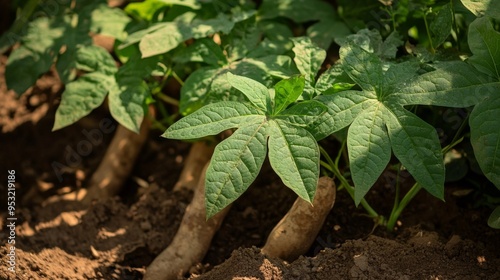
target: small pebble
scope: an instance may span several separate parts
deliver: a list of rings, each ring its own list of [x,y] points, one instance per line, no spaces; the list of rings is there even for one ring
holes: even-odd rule
[[[361,271],[365,271],[368,270],[368,259],[366,256],[362,255],[355,255],[353,259],[355,264]]]
[[[151,230],[152,226],[148,221],[145,221],[140,223],[140,227],[143,231],[147,231]]]

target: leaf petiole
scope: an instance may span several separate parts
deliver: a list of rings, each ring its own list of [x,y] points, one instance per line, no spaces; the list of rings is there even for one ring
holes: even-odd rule
[[[389,232],[393,231],[396,223],[401,213],[412,199],[415,197],[422,188],[418,183],[415,183],[412,187],[408,192],[398,204],[398,205],[394,207],[387,222],[387,223],[386,227]],[[398,196],[398,191],[396,195]]]
[[[386,228],[389,232],[393,231],[396,223],[401,213],[409,203],[422,188],[418,183],[415,183],[409,191],[408,191],[400,202],[398,201],[399,197],[400,188],[399,183],[399,172],[400,168],[398,168],[395,199],[394,205],[386,226]],[[463,128],[467,122],[468,116],[462,124],[462,125],[458,130],[453,139],[452,143],[443,148],[442,149],[443,156],[445,154],[455,146],[463,141],[463,137],[457,139],[461,132],[462,132]]]
[[[340,150],[339,154],[336,158],[335,164],[334,162],[323,147],[319,146],[320,151],[327,161],[330,168],[326,168],[331,170],[341,183],[341,186],[338,188],[345,188],[347,192],[348,192],[352,199],[354,199],[354,188],[348,183],[347,179],[343,176],[338,168],[338,162],[342,149]],[[379,222],[384,220],[369,204],[363,197],[360,203],[363,208],[365,209],[368,214],[368,216]]]
[[[156,94],[158,98],[165,102],[165,103],[173,105],[178,107],[179,105],[179,101],[176,99],[164,94],[160,92],[159,92]]]

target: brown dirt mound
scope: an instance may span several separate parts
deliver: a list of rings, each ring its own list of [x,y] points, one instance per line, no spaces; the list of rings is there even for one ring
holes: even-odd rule
[[[268,280],[289,279],[316,279],[320,280],[367,279],[500,279],[500,260],[496,258],[485,248],[470,240],[463,240],[455,234],[447,243],[443,243],[438,240],[439,236],[434,232],[411,229],[412,237],[404,242],[386,239],[373,235],[364,240],[348,240],[338,248],[322,250],[316,257],[301,257],[290,264],[278,259],[270,259],[261,254],[259,248],[241,248],[235,251],[227,261],[207,273],[200,276],[193,276],[189,279],[205,280],[212,279],[264,279]]]

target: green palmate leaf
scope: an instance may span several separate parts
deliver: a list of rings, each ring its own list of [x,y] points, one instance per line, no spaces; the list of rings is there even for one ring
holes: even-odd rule
[[[452,29],[453,19],[454,15],[453,14],[452,8],[450,4],[445,4],[447,5],[442,6],[431,23],[429,28],[430,28],[432,44],[433,47],[436,48],[440,45],[447,39],[450,34]]]
[[[497,206],[493,211],[488,220],[488,225],[493,228],[498,229],[500,229],[500,206]]]
[[[270,105],[273,101],[268,88],[258,82],[247,78],[229,73],[224,76],[229,84],[243,93],[251,102],[242,102],[222,101],[204,106],[170,126],[162,136],[177,139],[192,139],[215,134],[230,128],[238,128],[232,136],[222,142],[217,146],[206,174],[206,206],[208,219],[232,202],[243,193],[254,180],[261,167],[267,152],[267,142],[269,147],[269,158],[272,167],[286,185],[309,203],[313,199],[319,175],[319,150],[316,139],[304,128],[328,109],[319,102],[314,100],[301,102],[275,115]],[[304,82],[295,77],[281,84],[283,92],[289,91],[296,97],[287,100],[283,95],[280,106],[285,103],[294,101],[298,95],[295,86]]]
[[[379,20],[380,14],[377,13],[380,8],[380,1],[364,0],[358,0],[354,2],[351,0],[337,0],[336,2],[339,7],[348,7],[343,9],[343,11],[339,11],[343,18],[350,19],[348,18],[355,19],[353,18],[361,19],[365,19],[368,15],[372,15],[374,17],[366,19]],[[403,2],[405,1],[400,1]]]
[[[300,37],[292,39],[294,45],[293,49],[295,56],[294,60],[300,72],[311,80],[314,80],[315,76],[319,70],[326,56],[326,51],[314,45],[308,37]]]
[[[313,42],[323,49],[328,49],[334,40],[341,40],[352,33],[348,26],[344,22],[332,15],[311,26],[307,30],[307,34]]]
[[[152,21],[157,14],[159,10],[167,6],[177,5],[196,10],[201,8],[201,5],[195,0],[147,0],[142,2],[133,2],[128,4],[124,9],[125,12],[131,15],[136,18],[148,21]]]
[[[383,118],[384,113],[386,113],[383,105],[379,103],[368,108],[358,115],[349,128],[347,144],[349,153],[350,168],[355,186],[355,203],[359,204],[362,199],[377,180],[387,165],[391,157],[391,146]]]
[[[116,8],[111,8],[106,4],[102,4],[91,10],[91,18],[90,31],[94,33],[99,34],[110,36],[121,40],[125,39],[126,35],[124,31],[126,25],[131,21],[129,17],[125,14],[123,10]]]
[[[142,38],[148,34],[165,27],[165,23],[161,22],[163,23],[157,23],[150,26],[148,28],[139,30],[128,35],[128,36],[118,47],[119,50],[121,50],[128,47],[132,45],[140,42]],[[193,19],[188,19],[191,20]]]
[[[309,38],[305,37],[300,37],[298,38],[293,38],[292,40],[294,44],[293,51],[295,55],[294,61],[300,73],[305,76],[305,81],[306,81],[303,95],[304,99],[309,99],[313,98],[314,92],[314,82],[317,74],[321,67],[321,65],[326,57],[326,51],[314,45]]]
[[[52,131],[54,131],[72,124],[90,113],[94,109],[101,105],[109,90],[114,84],[114,77],[97,72],[84,75],[77,80],[66,85],[65,91],[63,92],[61,102],[56,112],[55,121]]]
[[[315,91],[317,96],[323,93],[328,94],[334,93],[342,91],[351,89],[355,84],[349,76],[344,70],[342,64],[335,64],[321,74],[317,81],[315,85]]]
[[[312,203],[316,188],[319,175],[319,150],[317,142],[311,134],[306,130],[299,127],[292,127],[280,120],[270,121],[269,134],[269,160],[273,169],[280,177],[284,184],[293,190],[298,196],[307,201]]]
[[[322,103],[318,101],[314,100],[308,100],[296,104],[275,116],[275,118],[291,124],[295,126],[307,127],[316,121],[326,112],[328,108]]]
[[[56,64],[56,68],[61,79],[64,84],[68,83],[76,78],[77,70],[76,72],[77,63],[75,60],[76,54],[78,47],[70,47],[62,54],[58,58]]]
[[[347,44],[351,44],[360,48],[370,53],[375,53],[378,57],[386,59],[392,59],[396,58],[398,47],[402,46],[404,42],[396,31],[392,32],[384,41],[378,30],[373,30],[363,29],[352,35],[348,38],[337,40],[340,45],[343,46]]]
[[[142,2],[133,2],[128,4],[124,9],[126,13],[139,20],[152,21],[154,18],[156,12],[162,8],[169,5],[163,1],[155,0],[147,0]]]
[[[144,36],[144,31],[140,31],[141,33],[139,46],[143,57],[148,57],[160,54],[165,53],[177,47],[181,43],[192,38],[196,39],[206,37],[217,32],[229,33],[233,27],[234,23],[229,16],[221,14],[217,18],[205,20],[196,19],[190,22],[181,21],[160,23],[148,30]],[[126,43],[129,44],[135,41],[131,41]]]
[[[256,81],[246,77],[231,74],[229,71],[226,75],[228,81],[231,86],[237,89],[241,92],[248,98],[251,103],[264,112],[271,110],[271,102],[267,87],[260,83]]]
[[[128,129],[139,134],[140,127],[145,114],[147,113],[146,101],[150,95],[148,85],[143,81],[141,77],[125,76],[117,79],[117,82],[113,88],[109,91],[109,106],[111,114],[115,120]]]
[[[189,29],[174,22],[167,22],[165,23],[158,24],[158,26],[162,26],[152,32],[143,36],[140,41],[139,45],[143,58],[165,53],[177,47],[179,44],[192,37]]]
[[[389,64],[384,74],[384,82],[382,86],[382,93],[381,97],[385,98],[389,98],[393,94],[401,91],[405,89],[416,77],[418,71],[420,67],[419,63],[415,61],[407,61],[402,63],[394,64]]]
[[[63,83],[67,84],[76,78],[76,69],[78,63],[77,59],[82,58],[83,53],[78,53],[80,49],[91,46],[92,40],[88,33],[110,35],[117,38],[129,20],[119,9],[111,9],[102,1],[94,1],[85,6],[80,1],[75,6],[69,7],[60,6],[50,17],[39,17],[28,24],[26,29],[26,33],[23,37],[21,47],[15,50],[9,58],[6,74],[7,84],[17,92],[22,93],[34,83],[40,75],[48,71],[51,65],[55,62],[57,71]],[[104,58],[107,54],[97,51],[82,59],[92,64],[98,64],[102,66],[109,66],[108,57]],[[90,65],[85,65],[83,70],[90,71]],[[92,55],[98,56],[92,63],[90,60]],[[113,72],[114,65],[108,68],[109,73]],[[99,63],[99,58],[103,58],[107,61]],[[87,49],[82,52],[91,51],[91,49]],[[105,71],[102,69],[94,71]]]
[[[126,63],[122,65],[114,77],[115,83],[109,93],[109,105],[111,114],[121,125],[134,132],[139,133],[140,126],[148,110],[147,104],[151,97],[150,88],[144,80],[144,78],[150,75],[155,71],[158,58],[153,57],[141,59],[138,52],[131,56]]]
[[[473,75],[468,77],[472,72],[463,72],[467,79],[455,82],[450,76],[450,69],[471,70],[463,61],[459,64],[439,65],[435,71],[416,77],[419,67],[417,63],[409,62],[397,63],[383,62],[380,57],[384,57],[380,51],[381,39],[373,34],[364,31],[346,39],[340,50],[341,63],[344,71],[361,87],[362,91],[354,91],[350,90],[333,93],[334,89],[325,90],[316,100],[324,103],[328,108],[327,112],[308,128],[313,130],[316,139],[320,139],[347,126],[352,125],[349,129],[347,139],[352,175],[355,185],[355,200],[358,204],[384,169],[390,157],[390,149],[421,185],[432,194],[443,199],[444,167],[439,139],[434,128],[404,109],[403,106],[421,104],[462,106],[464,104],[472,105],[481,100],[478,95],[470,91],[481,79]],[[339,76],[338,71],[333,74]]]
[[[228,16],[223,14],[219,14],[216,18],[205,20],[196,19],[189,25],[192,29],[193,38],[197,39],[209,36],[217,32],[221,32],[227,34],[233,29],[235,22],[246,19],[244,18],[240,18],[236,17],[232,18]]]
[[[11,53],[7,61],[5,76],[7,87],[15,91],[19,95],[23,93],[35,83],[41,75],[48,71],[53,63],[54,56],[49,53],[37,53],[23,46],[22,46]],[[30,68],[25,66],[30,65]]]
[[[75,60],[77,69],[89,72],[99,72],[112,75],[117,72],[116,64],[112,56],[104,48],[97,46],[83,46],[77,49],[76,54]]]
[[[483,17],[477,19],[470,24],[468,36],[469,47],[474,55],[467,60],[469,62],[482,72],[493,77],[498,81],[500,78],[500,33],[495,30],[489,17]]]
[[[91,5],[82,12],[76,16],[66,16],[64,19],[56,20],[54,24],[64,26],[64,35],[56,42],[52,48],[52,51],[61,53],[58,56],[56,64],[56,68],[63,83],[68,83],[76,78],[76,63],[75,59],[77,51],[80,47],[87,45],[87,46],[92,45],[92,40],[89,36],[91,21],[85,19],[93,9]],[[78,24],[76,26],[70,22],[77,20]],[[58,48],[64,46],[63,52]]]
[[[195,10],[201,8],[200,1],[194,0],[157,0],[159,1],[170,5],[174,5],[185,6]]]
[[[28,24],[27,33],[22,40],[24,46],[29,49],[37,53],[44,53],[49,49],[54,46],[56,40],[60,39],[64,34],[65,30],[65,26],[62,24],[57,24],[54,19],[44,17],[40,17],[33,21]]]
[[[376,52],[380,57],[385,58],[392,59],[396,58],[398,47],[402,46],[404,43],[397,31],[393,31],[380,45],[376,47]]]
[[[487,178],[500,188],[500,131],[498,128],[498,118],[500,110],[500,97],[499,93],[500,89],[500,33],[495,31],[489,18],[484,17],[475,20],[470,26],[469,35],[469,45],[473,55],[467,60],[480,71],[488,76],[487,82],[474,88],[475,90],[482,93],[480,97],[486,96],[473,110],[470,117],[471,135],[471,140],[478,163]]]
[[[207,218],[211,217],[235,200],[241,195],[256,178],[266,157],[267,151],[267,136],[265,132],[266,124],[262,118],[261,121],[252,123],[238,129],[228,138],[217,145],[206,173],[205,197]]]
[[[89,5],[83,5],[79,8],[75,8],[74,13],[69,15],[59,17],[54,19],[53,25],[64,27],[64,35],[59,38],[52,48],[55,53],[59,53],[56,64],[56,68],[63,83],[68,83],[76,78],[76,71],[77,63],[75,60],[79,48],[86,46],[90,46],[94,43],[88,33],[101,34],[118,38],[124,38],[124,27],[130,21],[121,10],[109,8],[105,3],[97,3],[101,1],[96,1]],[[60,50],[63,45],[64,49]]]
[[[291,50],[293,45],[289,38],[293,37],[293,33],[290,28],[290,27],[285,24],[267,20],[257,21],[258,31],[259,29],[263,34],[258,34],[260,43],[249,50],[246,57],[261,57],[271,55],[282,55],[287,51]]]
[[[127,59],[126,63],[122,65],[119,69],[117,76],[117,80],[123,77],[129,77],[129,76],[145,78],[150,76],[154,71],[158,69],[158,64],[159,57],[154,57],[144,58],[144,59],[140,57],[140,53],[137,49],[137,52],[132,53]]]
[[[496,82],[489,82],[473,67],[464,62],[458,61],[444,63],[436,70],[422,75],[408,83],[403,83],[398,91],[388,97],[388,102],[400,103],[404,105],[417,105],[415,104],[455,107],[468,107],[476,104],[479,102],[492,91],[500,90],[500,84]]]
[[[180,98],[180,112],[184,115],[188,115],[202,107],[204,105],[210,102],[211,85],[214,79],[220,75],[220,68],[215,66],[209,66],[200,68],[194,72],[185,80],[184,85],[181,89]]]
[[[252,79],[267,86],[271,85],[276,77],[281,78],[286,78],[296,73],[291,70],[291,59],[287,56],[281,56],[271,55],[265,57],[245,59],[233,62],[223,68],[213,67],[202,67],[191,74],[185,82],[181,90],[180,110],[182,114],[186,115],[198,109],[206,104],[223,100],[244,101],[245,97],[237,90],[233,88],[228,82],[225,74],[229,71],[234,74],[244,76]]]
[[[351,41],[339,50],[344,69],[353,81],[360,86],[363,90],[375,92],[379,95],[383,93],[382,89],[384,80],[384,74],[381,61],[377,56],[353,44],[357,41]]]
[[[302,93],[304,89],[305,84],[305,80],[304,76],[296,76],[291,78],[283,80],[277,83],[274,87],[275,91],[274,102],[274,111],[273,109],[274,114],[277,114],[288,107],[291,104],[297,100]]]
[[[445,177],[443,157],[438,136],[436,130],[431,126],[416,116],[401,108],[392,106],[387,110],[391,112],[384,115],[392,148],[395,155],[420,185],[430,193],[440,199],[444,199],[444,190],[443,186]]]
[[[55,27],[50,27],[55,23],[47,17],[40,17],[28,24],[26,34],[22,39],[22,45],[18,48],[12,51],[7,61],[5,75],[7,87],[14,90],[18,94],[22,94],[35,83],[39,76],[48,71],[55,60],[56,56],[51,50],[64,32],[64,28],[59,26]]]
[[[256,24],[255,19],[238,22],[230,33],[221,37],[225,52],[229,61],[235,61],[247,57],[248,53],[256,48],[259,44],[262,39],[262,32]]]
[[[500,115],[500,100],[499,96],[492,97],[485,100],[476,106],[471,113],[469,122],[471,127],[471,142],[473,146],[475,155],[482,170],[486,177],[500,189],[500,132],[498,124],[498,118]]]
[[[281,55],[270,55],[266,56],[257,58],[250,58],[239,61],[242,66],[238,65],[241,70],[241,74],[252,78],[258,80],[263,78],[254,73],[252,73],[253,69],[251,68],[257,67],[261,71],[266,71],[266,81],[270,81],[273,79],[284,79],[288,78],[293,75],[298,74],[289,56]]]
[[[250,122],[253,123],[265,120],[265,117],[261,112],[253,107],[239,102],[224,101],[207,105],[177,122],[168,128],[162,136],[164,137],[178,139],[194,139],[203,137],[207,135],[214,135],[231,128],[238,127],[242,124]]]
[[[325,104],[328,109],[327,113],[322,116],[311,125],[309,129],[317,140],[321,140],[329,135],[342,129],[351,124],[353,121],[361,112],[377,103],[375,92],[343,91],[329,95],[321,95],[315,99]]]
[[[81,46],[76,50],[75,65],[78,69],[93,72],[83,76],[74,82],[68,84],[56,116],[56,122],[53,130],[72,124],[101,104],[105,96],[109,94],[109,108],[112,115],[119,123],[128,129],[138,133],[143,119],[147,109],[146,104],[150,94],[149,88],[142,78],[151,74],[156,63],[155,58],[140,59],[139,53],[132,55],[126,63],[117,71],[114,60],[109,53],[99,46]],[[88,105],[83,106],[75,102],[84,102]],[[71,109],[73,107],[78,109]]]
[[[486,15],[493,17],[497,19],[500,19],[500,2],[495,0],[461,0],[462,4],[473,13],[477,16],[481,16]]]
[[[331,16],[334,12],[333,6],[325,2],[318,0],[264,0],[259,9],[259,15],[265,19],[269,19],[277,17],[285,17],[300,23],[309,21],[318,20]]]
[[[206,38],[202,38],[186,48],[182,49],[174,54],[173,60],[178,63],[195,62],[203,62],[214,66],[227,64],[227,60],[220,46],[215,43],[212,39]]]
[[[383,40],[379,32],[376,30],[361,29],[356,33],[349,36],[336,42],[342,47],[348,47],[348,43],[354,45],[370,53],[378,54],[378,48],[383,44]]]

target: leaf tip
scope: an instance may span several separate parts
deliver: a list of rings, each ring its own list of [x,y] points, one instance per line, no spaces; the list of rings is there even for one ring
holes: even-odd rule
[[[354,188],[354,198],[355,206],[357,207],[359,206],[361,202],[364,198],[367,192],[356,191],[356,188]]]
[[[70,125],[72,123],[66,123],[63,121],[59,120],[59,119],[56,112],[56,114],[55,121],[51,131],[53,132],[61,129],[65,127]]]
[[[159,136],[165,138],[170,138],[169,135],[168,131],[165,131],[164,133]]]
[[[206,221],[207,221],[213,217],[223,209],[219,209],[213,205],[209,205],[211,204],[205,199],[205,206],[206,218],[205,216]]]

